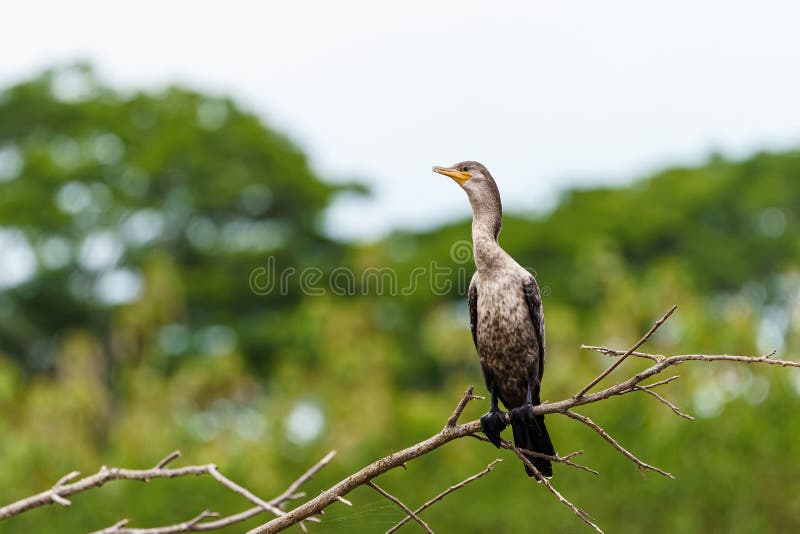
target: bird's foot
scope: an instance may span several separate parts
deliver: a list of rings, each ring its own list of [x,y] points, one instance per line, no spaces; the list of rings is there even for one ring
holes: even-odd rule
[[[532,404],[528,404],[526,403],[519,407],[509,411],[510,420],[512,425],[517,426],[538,426],[534,417],[532,409],[533,408]]]
[[[498,410],[493,412],[491,411],[487,413],[480,418],[481,428],[482,431],[490,441],[492,443],[499,448],[501,443],[501,439],[500,435],[507,425],[504,412]]]

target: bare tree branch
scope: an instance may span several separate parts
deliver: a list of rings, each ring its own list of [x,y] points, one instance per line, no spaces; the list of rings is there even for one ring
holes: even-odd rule
[[[226,477],[219,472],[216,466],[212,464],[209,467],[208,471],[210,475],[223,485],[235,492],[241,495],[246,499],[260,507],[279,516],[285,515],[285,512],[276,506],[269,503],[258,497],[248,490],[237,484]],[[315,518],[309,518],[309,520],[319,520]]]
[[[278,532],[306,518],[323,510],[354,489],[369,482],[373,479],[391,469],[403,466],[406,462],[432,451],[451,441],[476,433],[480,430],[480,423],[476,420],[466,424],[451,426],[446,425],[440,432],[429,438],[407,448],[380,459],[352,474],[311,500],[292,510],[287,514],[251,530],[251,534]],[[456,421],[467,404],[473,397],[472,392],[474,387],[470,386],[466,391],[450,419]]]
[[[122,533],[129,534],[174,534],[195,531],[200,522],[209,517],[217,517],[219,514],[205,510],[193,518],[183,522],[168,526],[152,528],[128,528],[125,526],[129,523],[129,519],[124,519],[119,521],[110,527],[91,534],[118,534]]]
[[[513,447],[514,451],[517,456],[525,465],[529,469],[534,473],[534,477],[545,486],[545,488],[557,498],[561,503],[565,505],[571,510],[585,523],[601,534],[603,533],[599,526],[594,522],[594,518],[561,495],[550,482],[548,478],[543,476],[539,471],[520,449]]]
[[[639,391],[642,391],[654,397],[671,409],[675,414],[686,419],[690,420],[694,420],[694,417],[684,413],[677,406],[667,399],[656,392],[652,390],[652,385],[649,386],[651,387],[635,386],[632,389]]]
[[[375,484],[374,479],[393,468],[406,467],[407,462],[432,451],[454,440],[470,436],[486,442],[478,420],[458,424],[459,418],[470,401],[483,398],[473,394],[472,385],[464,393],[445,425],[440,431],[427,439],[384,457],[360,469],[296,508],[286,511],[281,508],[286,502],[305,496],[297,490],[331,460],[335,453],[331,452],[292,483],[279,495],[268,501],[261,498],[222,475],[214,464],[176,468],[167,467],[180,453],[172,453],[150,469],[138,470],[102,467],[99,472],[73,482],[80,474],[74,471],[63,477],[48,490],[0,508],[0,520],[54,502],[69,506],[68,496],[100,486],[109,481],[123,479],[148,481],[154,478],[169,478],[191,475],[209,475],[256,506],[237,514],[209,521],[215,514],[207,510],[182,523],[147,529],[128,528],[126,519],[99,532],[121,534],[167,534],[219,529],[269,511],[277,517],[251,530],[250,534],[275,533],[296,524],[305,530],[304,521],[320,521],[316,516],[324,513],[326,508],[336,502],[353,505],[345,496],[359,486],[368,485],[398,505],[407,515],[390,532],[413,518],[430,533],[430,527],[419,518],[419,513],[441,500],[446,495],[483,476],[490,471],[496,461],[479,473],[443,491],[414,511]],[[640,391],[652,396],[670,408],[675,414],[688,419],[693,419],[679,410],[677,406],[653,390],[677,379],[677,375],[646,384],[642,382],[658,375],[668,368],[692,361],[745,363],[800,367],[800,362],[774,359],[774,352],[758,357],[747,356],[690,354],[666,356],[637,351],[670,316],[674,311],[672,306],[635,345],[624,351],[598,346],[581,346],[619,359],[572,397],[559,401],[541,404],[532,408],[534,415],[559,413],[576,420],[591,428],[625,457],[634,462],[644,478],[647,469],[674,479],[668,472],[644,462],[622,446],[598,424],[588,417],[574,412],[574,408],[603,401],[612,397]],[[591,468],[574,463],[571,459],[583,451],[577,451],[565,456],[555,455],[551,456],[514,447],[510,442],[503,440],[500,446],[514,452],[545,488],[595,531],[602,532],[592,517],[569,501],[532,464],[526,456],[537,456],[595,473]],[[631,355],[653,361],[651,366],[611,386],[593,393],[588,392]]]
[[[534,415],[560,413],[579,421],[596,431],[618,451],[636,464],[644,477],[647,469],[674,479],[670,473],[642,461],[622,446],[601,427],[589,418],[571,411],[575,407],[602,401],[614,396],[642,390],[647,392],[656,387],[668,384],[679,377],[674,376],[649,384],[640,384],[645,380],[660,373],[669,367],[695,360],[706,361],[726,361],[800,367],[800,362],[795,362],[771,359],[774,353],[759,357],[716,355],[683,355],[667,357],[644,353],[635,353],[656,363],[652,366],[614,385],[595,393],[587,392],[610,373],[628,356],[634,353],[669,317],[675,311],[672,306],[630,350],[622,351],[600,347],[596,349],[606,354],[622,357],[574,396],[565,400],[538,405],[533,408]],[[455,423],[472,395],[471,387],[465,393],[444,429],[439,433],[413,446],[393,454],[363,468],[314,499],[295,509],[285,516],[274,519],[268,523],[250,531],[250,534],[257,534],[278,532],[315,512],[323,509],[336,500],[330,495],[343,495],[388,470],[405,464],[409,460],[427,453],[453,440],[466,436],[476,435],[480,428],[479,420],[459,425]],[[597,531],[601,530],[587,514],[572,504],[558,492],[547,479],[538,476],[546,488],[585,522]],[[563,461],[563,457],[554,457],[550,460]],[[515,449],[517,456],[521,454],[519,450]]]
[[[659,386],[668,384],[680,378],[680,375],[674,375],[669,378],[645,385],[639,386],[643,389],[651,389]]]
[[[593,387],[620,365],[629,356],[638,348],[648,340],[655,332],[672,314],[677,309],[677,305],[673,305],[650,329],[645,335],[624,354],[610,366],[576,394],[575,397],[578,398],[582,397],[585,393]]]
[[[584,453],[586,451],[581,450],[575,451],[562,457],[557,455],[554,456],[519,448],[519,450],[528,455],[543,458],[555,462],[563,463],[572,467],[592,473],[596,475],[599,474],[597,471],[586,466],[572,462],[571,458]],[[511,442],[501,438],[501,447],[505,449],[513,451],[517,449]],[[474,434],[470,436],[484,442],[491,443],[489,439],[480,434]]]
[[[446,424],[447,427],[454,427],[456,424],[458,419],[470,400],[484,400],[485,397],[473,394],[474,386],[470,385],[465,392]]]
[[[93,534],[168,534],[217,530],[246,520],[261,514],[267,509],[273,507],[278,508],[287,502],[305,496],[304,493],[296,493],[297,489],[309,480],[326,465],[327,465],[336,454],[335,450],[330,452],[289,485],[283,492],[266,503],[266,508],[260,504],[242,512],[213,521],[200,522],[204,519],[211,517],[219,517],[217,513],[206,511],[187,521],[167,526],[147,528],[124,528],[130,520],[124,519],[108,528]],[[163,460],[158,465],[163,466],[173,459],[178,457],[180,453],[176,451]],[[310,520],[319,522],[318,518],[310,518]]]
[[[598,346],[581,344],[580,349],[592,350],[611,357],[621,356],[623,354],[628,351],[621,352]],[[657,362],[663,360],[664,356],[662,355],[655,355],[637,351],[632,351],[629,355],[652,360]]]
[[[561,413],[563,413],[569,417],[577,420],[592,428],[622,454],[637,465],[643,478],[646,478],[645,470],[651,470],[669,478],[676,478],[671,474],[647,463],[642,461],[623,447],[602,428],[588,417],[568,410]]]
[[[433,532],[424,520],[421,519],[416,513],[411,510],[399,499],[385,491],[372,481],[368,481],[366,485],[370,486],[382,495],[393,502],[404,511],[407,515],[409,517],[416,521],[424,530],[430,534],[433,534]]]
[[[337,450],[331,450],[328,454],[289,485],[284,492],[269,501],[269,505],[278,506],[293,498],[298,489],[309,480],[318,472],[330,462],[336,454]]]
[[[158,478],[173,478],[183,476],[208,474],[233,491],[258,505],[245,511],[213,521],[203,521],[209,518],[218,517],[217,513],[206,510],[189,520],[171,525],[149,528],[128,528],[129,519],[124,519],[96,533],[135,534],[168,534],[188,532],[216,530],[245,520],[267,511],[280,515],[286,513],[279,507],[287,502],[302,496],[295,491],[328,463],[335,454],[335,450],[328,454],[297,479],[282,493],[269,501],[264,501],[220,473],[214,464],[170,468],[166,466],[180,456],[180,451],[174,451],[161,460],[151,469],[138,470],[102,467],[96,474],[88,476],[71,484],[66,483],[81,475],[76,470],[63,477],[49,490],[0,508],[0,521],[31,509],[56,502],[67,506],[71,504],[67,497],[102,485],[111,480],[140,480],[146,482]],[[320,521],[312,516],[311,521]]]
[[[658,372],[671,365],[676,365],[688,361],[727,361],[745,363],[760,363],[776,365],[783,367],[800,367],[800,362],[776,359],[771,358],[777,353],[775,350],[759,357],[742,355],[732,355],[724,354],[718,355],[690,354],[676,355],[668,357],[653,354],[637,353],[656,361],[665,366],[660,368]],[[620,356],[625,354],[625,351],[616,350],[604,347],[588,346],[582,346],[585,348],[595,350],[604,354],[612,356]]]
[[[491,472],[495,465],[503,460],[501,459],[495,459],[484,469],[478,473],[456,484],[451,486],[426,502],[414,511],[417,515],[449,494],[464,487],[477,479],[482,477]],[[388,530],[385,534],[391,534],[400,528],[412,518],[409,514],[405,518]]]
[[[110,468],[102,466],[98,472],[72,483],[65,483],[81,475],[76,471],[62,477],[51,489],[0,508],[0,519],[4,519],[37,507],[48,505],[54,502],[67,506],[71,504],[67,497],[86,490],[101,486],[110,481],[122,479],[148,481],[155,478],[172,478],[182,476],[207,474],[209,465],[195,466],[189,466],[178,468],[167,468],[166,464],[178,457],[174,451],[151,469],[135,470],[114,467]]]

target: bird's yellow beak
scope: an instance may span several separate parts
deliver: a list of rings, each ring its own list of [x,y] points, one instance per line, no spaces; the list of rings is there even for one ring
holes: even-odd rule
[[[468,181],[471,177],[471,174],[469,172],[465,172],[449,168],[434,166],[432,171],[449,177],[455,181],[460,185],[462,185]]]

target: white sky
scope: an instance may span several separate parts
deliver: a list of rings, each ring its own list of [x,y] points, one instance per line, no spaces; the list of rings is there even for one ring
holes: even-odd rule
[[[75,0],[69,2],[7,1],[0,17],[0,84],[9,84],[54,63],[88,58],[113,85],[155,87],[175,82],[234,96],[298,142],[310,155],[316,169],[329,180],[365,180],[376,192],[372,199],[340,202],[330,213],[332,234],[371,238],[397,226],[418,228],[470,214],[465,197],[449,179],[430,173],[430,166],[474,158],[488,165],[498,182],[507,208],[523,210],[549,207],[560,191],[573,184],[618,183],[667,164],[700,162],[712,149],[737,157],[761,148],[774,149],[800,146],[800,3],[793,1],[576,1],[564,2],[408,1],[391,6],[385,2],[340,0],[333,2],[152,1],[122,2]]]

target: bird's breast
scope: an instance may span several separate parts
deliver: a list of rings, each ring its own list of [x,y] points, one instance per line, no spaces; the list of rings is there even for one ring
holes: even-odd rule
[[[512,277],[498,277],[480,280],[478,284],[476,343],[482,366],[490,370],[505,402],[520,403],[527,389],[528,376],[536,376],[538,368],[538,345],[534,328],[523,292],[522,282]]]
[[[513,277],[497,277],[481,280],[477,289],[478,296],[477,307],[477,333],[478,349],[481,357],[502,356],[511,357],[528,353],[532,348],[537,347],[534,330],[527,303],[524,297],[522,284]]]

